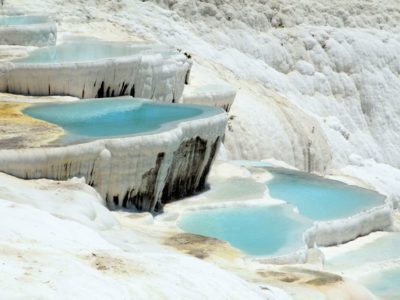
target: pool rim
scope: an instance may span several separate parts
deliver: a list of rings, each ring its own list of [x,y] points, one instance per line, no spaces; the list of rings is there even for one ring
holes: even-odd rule
[[[224,117],[227,121],[227,113],[221,108],[195,104],[175,103],[165,103],[142,98],[136,98],[129,96],[121,96],[123,97],[100,98],[83,99],[71,102],[61,102],[29,103],[28,106],[21,109],[21,113],[27,116],[56,126],[64,131],[64,134],[48,144],[37,147],[27,147],[21,149],[28,149],[43,148],[48,149],[53,147],[56,148],[84,144],[104,140],[129,139],[127,138],[141,137],[161,134],[179,128],[181,124],[194,122],[198,120],[202,120],[219,117]],[[192,117],[183,119],[179,121],[171,121],[155,130],[147,131],[143,133],[130,134],[126,135],[106,136],[100,137],[79,139],[78,141],[65,143],[58,143],[56,142],[67,135],[66,130],[61,126],[51,122],[42,119],[36,118],[24,112],[33,107],[38,107],[52,105],[78,105],[86,102],[111,101],[120,100],[139,101],[161,106],[197,107],[206,110],[199,115]],[[0,149],[1,150],[7,150],[5,149]]]

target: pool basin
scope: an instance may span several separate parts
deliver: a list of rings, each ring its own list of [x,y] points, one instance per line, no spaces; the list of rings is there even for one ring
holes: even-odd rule
[[[207,177],[225,130],[227,119],[225,112],[218,108],[158,103],[130,98],[116,98],[79,101],[72,103],[34,105],[23,112],[58,125],[64,129],[65,134],[51,144],[19,149],[0,149],[0,171],[20,178],[31,179],[47,178],[57,180],[64,180],[76,177],[81,177],[98,191],[110,208],[121,207],[150,211],[161,211],[164,204],[198,192],[204,189]]]
[[[32,15],[18,15],[14,16],[4,16],[0,17],[0,45],[7,45],[34,46],[40,47],[53,45],[56,43],[57,35],[57,28],[55,23],[46,16]]]
[[[385,197],[373,191],[354,186],[351,186],[338,181],[331,180],[299,172],[281,169],[268,169],[273,176],[266,184],[272,197],[286,201],[297,207],[302,215],[314,220],[323,221],[349,217],[364,210],[366,210],[384,204]]]
[[[198,118],[203,118],[221,113],[220,109],[210,107],[191,105],[159,103],[143,99],[121,97],[114,99],[95,99],[72,103],[35,105],[27,108],[22,112],[30,116],[62,127],[65,131],[65,135],[53,143],[56,145],[61,145],[84,142],[104,138],[122,137],[155,133],[164,131],[175,126],[180,122]]]
[[[192,64],[191,60],[176,50],[160,45],[136,43],[109,42],[82,38],[78,40],[70,40],[59,45],[40,49],[30,52],[26,57],[15,60],[0,66],[0,91],[17,94],[41,96],[52,95],[67,95],[85,99],[122,96],[129,95],[135,97],[168,102],[179,102],[182,96],[184,86]]]
[[[229,242],[232,246],[237,248],[249,255],[258,256],[281,255],[286,255],[296,251],[304,246],[302,239],[302,234],[307,228],[311,226],[312,222],[294,213],[289,207],[283,206],[264,207],[262,206],[253,206],[245,207],[236,206],[232,207],[207,209],[186,212],[180,218],[177,225],[186,232],[212,237]]]

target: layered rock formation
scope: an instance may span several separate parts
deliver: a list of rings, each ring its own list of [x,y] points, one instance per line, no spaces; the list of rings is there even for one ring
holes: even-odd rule
[[[38,46],[38,47],[54,45],[56,43],[57,35],[57,27],[55,23],[43,18],[43,22],[39,22],[31,24],[15,25],[5,26],[0,24],[0,45],[10,45],[33,46]]]
[[[181,122],[176,127],[166,131],[147,135],[97,140],[88,143],[54,147],[31,148],[0,150],[0,170],[20,178],[31,179],[45,178],[59,180],[64,180],[75,177],[84,177],[87,183],[95,188],[106,201],[109,207],[135,207],[140,210],[155,211],[161,210],[164,203],[190,195],[204,188],[207,176],[225,130],[226,122],[226,115],[219,109],[214,114],[207,117]]]
[[[0,66],[0,91],[26,95],[68,95],[80,98],[97,98],[129,95],[137,97],[169,102],[176,102],[181,98],[186,80],[191,67],[192,62],[182,54],[176,52],[169,55],[153,53],[140,53],[132,55],[83,61],[42,62],[11,62]],[[84,46],[81,50],[85,52]]]
[[[234,101],[236,95],[236,91],[231,87],[226,85],[226,86],[220,85],[222,86],[212,85],[207,85],[199,89],[194,89],[194,90],[184,94],[183,98],[183,102],[186,103],[197,104],[211,106],[215,106],[223,108],[228,113]]]

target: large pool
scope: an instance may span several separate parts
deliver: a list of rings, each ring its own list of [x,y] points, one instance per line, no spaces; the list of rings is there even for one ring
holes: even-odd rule
[[[152,49],[153,45],[141,44],[131,44],[119,42],[111,42],[88,39],[83,39],[79,40],[71,40],[59,45],[43,48],[33,51],[26,57],[19,59],[13,61],[16,63],[47,64],[94,61],[102,59],[135,55]],[[165,53],[173,53],[167,49],[164,49]]]
[[[0,26],[10,26],[27,25],[45,23],[49,21],[47,17],[43,16],[33,16],[19,15],[17,16],[6,16],[0,17]]]
[[[29,116],[55,124],[63,128],[66,132],[65,136],[56,142],[60,144],[73,143],[107,137],[126,136],[155,132],[172,127],[183,121],[195,118],[201,118],[223,112],[217,108],[201,106],[159,103],[142,99],[124,98],[114,98],[111,99],[86,100],[72,103],[35,105],[27,108],[23,112]]]
[[[249,207],[235,207],[206,209],[188,212],[181,217],[178,222],[178,226],[187,232],[212,237],[229,242],[233,246],[241,250],[248,255],[274,255],[287,254],[295,251],[304,246],[302,239],[302,234],[307,228],[311,226],[311,221],[306,219],[295,213],[288,207],[284,206],[261,207],[255,206]]]
[[[298,172],[280,169],[271,169],[270,172],[274,176],[273,179],[267,182],[269,192],[272,197],[284,200],[290,203],[298,208],[300,213],[305,216],[314,220],[327,220],[347,217],[369,208],[380,205],[384,203],[384,196],[372,191],[354,186],[351,186],[340,182]]]

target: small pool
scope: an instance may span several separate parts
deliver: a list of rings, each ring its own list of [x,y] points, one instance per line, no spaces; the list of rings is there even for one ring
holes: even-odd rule
[[[369,190],[347,185],[340,182],[296,171],[271,167],[266,163],[235,161],[236,164],[253,168],[261,168],[271,174],[273,178],[265,183],[259,183],[250,178],[233,178],[217,181],[211,183],[211,190],[203,195],[208,199],[202,201],[226,202],[233,206],[200,210],[184,213],[178,221],[178,226],[184,231],[225,240],[235,247],[250,255],[275,256],[294,252],[303,246],[303,233],[310,228],[315,220],[327,220],[343,218],[359,213],[363,210],[384,204],[384,196]],[[268,186],[269,194],[275,198],[288,202],[277,206],[241,206],[235,202],[257,199],[261,203],[269,200],[263,199],[265,190],[259,186]],[[354,261],[359,261],[355,257]]]
[[[135,55],[147,51],[151,51],[154,45],[140,44],[131,44],[119,42],[111,42],[88,39],[83,39],[79,40],[74,40],[66,42],[60,45],[40,49],[33,51],[26,57],[12,61],[15,63],[42,64],[49,64],[75,62],[81,62],[94,61],[103,59],[127,56]],[[163,47],[165,53],[171,54],[173,50],[169,50]],[[161,46],[157,47],[161,50]]]
[[[29,116],[55,124],[61,127],[66,131],[66,135],[54,143],[61,144],[74,143],[108,137],[127,136],[155,132],[175,126],[180,122],[195,118],[200,118],[221,113],[221,109],[203,106],[159,103],[142,99],[134,98],[103,98],[105,99],[87,100],[72,103],[54,104],[46,104],[36,105],[26,108],[23,112]]]
[[[44,16],[33,16],[19,15],[17,16],[6,16],[0,17],[0,26],[12,26],[27,25],[44,23],[49,22],[48,18]]]
[[[365,285],[368,289],[381,299],[389,300],[398,299],[400,298],[400,267],[397,267],[367,275],[360,280],[361,283]]]
[[[311,221],[301,217],[293,212],[290,207],[284,206],[260,207],[253,206],[249,207],[233,207],[209,209],[188,212],[183,214],[178,222],[178,226],[186,232],[212,237],[229,242],[232,246],[237,248],[249,255],[278,255],[291,253],[299,249],[304,246],[302,235],[305,230],[311,226]]]
[[[314,220],[328,220],[348,217],[367,209],[383,204],[385,197],[375,192],[365,189],[349,185],[336,181],[309,175],[305,173],[279,169],[271,169],[270,172],[275,177],[266,183],[272,197],[286,201],[297,207],[300,213],[305,216]]]

